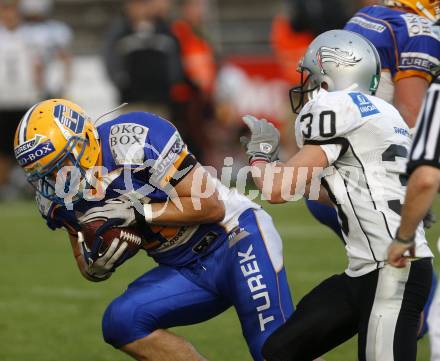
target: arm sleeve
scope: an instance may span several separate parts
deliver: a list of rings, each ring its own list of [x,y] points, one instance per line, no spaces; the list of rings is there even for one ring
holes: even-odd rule
[[[324,152],[326,154],[329,165],[330,165],[337,161],[339,158],[343,149],[343,148],[342,144],[324,144],[320,145],[321,148]]]
[[[406,22],[405,37],[402,49],[399,55],[397,71],[394,78],[395,81],[404,78],[416,76],[424,78],[430,82],[433,77],[433,67],[440,65],[440,39],[436,27],[432,26],[429,20],[420,17],[413,14],[407,14],[403,16]]]
[[[131,170],[133,176],[140,184],[147,183],[156,189],[163,191],[166,187],[176,185],[181,181],[197,162],[186,146],[177,130],[171,123],[156,115],[149,113],[138,112],[126,114],[120,117],[118,122],[109,127],[109,142],[110,150],[116,165]]]

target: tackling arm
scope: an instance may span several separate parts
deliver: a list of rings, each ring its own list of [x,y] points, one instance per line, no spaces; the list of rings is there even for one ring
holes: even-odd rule
[[[261,162],[254,164],[253,177],[256,185],[262,192],[264,197],[271,203],[277,204],[289,201],[293,196],[302,192],[306,196],[311,192],[310,186],[313,179],[319,178],[323,170],[329,165],[326,154],[319,145],[306,145],[285,164],[279,163],[271,163]]]

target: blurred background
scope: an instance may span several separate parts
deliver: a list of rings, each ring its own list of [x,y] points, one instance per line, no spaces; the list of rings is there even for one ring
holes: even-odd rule
[[[192,151],[203,164],[222,168],[225,156],[233,156],[236,169],[245,162],[238,140],[243,128],[241,116],[248,113],[266,118],[276,124],[282,132],[284,151],[290,153],[294,143],[292,128],[293,118],[288,97],[288,90],[299,81],[296,71],[297,64],[313,37],[326,30],[341,27],[362,6],[377,2],[367,0],[86,0],[0,0],[0,132],[2,140],[0,150],[0,199],[8,199],[23,195],[21,172],[13,168],[12,139],[16,126],[27,109],[40,100],[55,97],[64,97],[80,104],[94,119],[125,101],[130,104],[121,111],[144,110],[160,114],[174,122]]]
[[[104,343],[101,337],[100,320],[106,305],[124,290],[126,285],[154,265],[141,253],[121,268],[110,280],[100,284],[92,284],[82,279],[76,268],[67,239],[62,231],[52,232],[46,227],[28,193],[22,172],[14,167],[12,140],[16,126],[27,109],[40,100],[52,97],[64,97],[80,104],[94,119],[124,102],[130,103],[121,112],[144,110],[162,114],[175,124],[192,150],[202,163],[221,169],[225,157],[234,157],[234,167],[247,163],[238,141],[243,129],[241,116],[248,113],[267,118],[282,131],[284,152],[289,153],[293,145],[293,119],[287,91],[297,83],[296,65],[313,38],[323,31],[341,27],[356,10],[376,0],[137,0],[0,0],[0,334],[0,361],[7,361],[100,361],[129,359]],[[286,268],[296,304],[305,293],[329,275],[342,272],[346,265],[345,251],[339,239],[310,216],[302,201],[275,207],[263,206],[271,213],[284,240]],[[188,338],[211,360],[245,361],[250,360],[234,310],[201,325],[179,328],[175,331]],[[328,361],[356,360],[356,339],[325,356]],[[429,359],[427,337],[420,344],[420,361]],[[434,250],[440,225],[427,233]]]

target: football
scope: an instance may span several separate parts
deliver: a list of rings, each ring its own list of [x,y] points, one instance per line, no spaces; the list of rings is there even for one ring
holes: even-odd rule
[[[99,254],[104,254],[111,244],[114,239],[117,238],[122,242],[127,242],[128,245],[122,258],[124,261],[134,256],[143,246],[145,241],[140,231],[135,227],[111,227],[98,237],[95,232],[106,222],[100,220],[90,222],[81,224],[81,231],[88,249],[93,251],[98,246],[98,252],[96,252],[97,258]]]

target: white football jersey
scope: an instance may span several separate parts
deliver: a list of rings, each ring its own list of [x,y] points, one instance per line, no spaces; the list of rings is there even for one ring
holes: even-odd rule
[[[39,89],[37,85],[37,66],[40,62],[40,58],[36,54],[27,37],[23,27],[20,27],[12,31],[0,26],[0,109],[22,109],[30,107],[40,99]]]
[[[409,129],[397,110],[391,105],[380,98],[353,91],[328,92],[322,89],[313,100],[306,104],[296,120],[297,143],[300,148],[305,144],[320,145],[326,154],[330,165],[325,171],[322,183],[336,205],[349,260],[349,264],[346,273],[353,277],[361,276],[383,266],[387,258],[387,249],[394,237],[400,222],[400,210],[405,197],[406,185],[406,162],[411,144]],[[417,228],[416,241],[416,257],[433,257],[427,243],[422,224]]]

